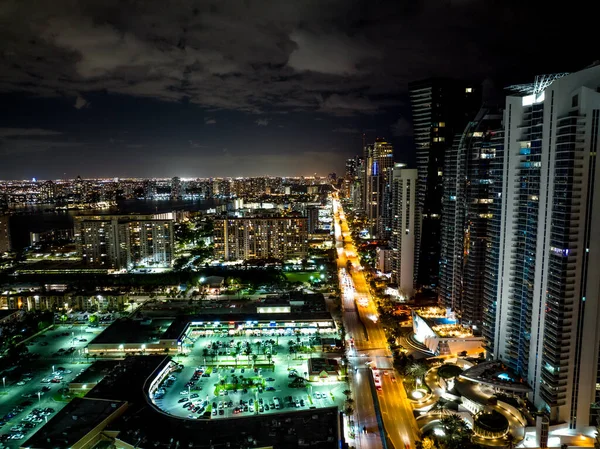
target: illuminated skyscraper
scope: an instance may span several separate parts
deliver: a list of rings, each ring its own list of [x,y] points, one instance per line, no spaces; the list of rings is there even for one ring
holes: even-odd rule
[[[366,145],[365,150],[365,173],[364,196],[365,212],[367,219],[370,234],[379,238],[388,238],[391,233],[391,185],[393,165],[393,146],[383,139],[377,139],[375,143]]]
[[[482,320],[485,273],[487,260],[486,253],[491,237],[488,233],[489,224],[493,217],[492,209],[494,204],[492,169],[498,147],[503,146],[502,119],[501,111],[486,106],[480,110],[461,135],[456,136],[454,144],[445,159],[441,239],[440,275],[438,293],[440,302],[453,310],[464,324],[480,328]]]
[[[417,209],[418,221],[416,228],[417,250],[416,264],[417,268],[417,283],[424,286],[436,287],[438,283],[440,252],[440,233],[442,210],[443,173],[446,154],[450,151],[456,134],[462,133],[466,125],[475,115],[481,104],[479,90],[464,82],[442,79],[433,79],[414,83],[409,86],[413,120],[414,138],[416,149],[418,176]]]
[[[397,284],[401,294],[408,298],[413,295],[414,285],[415,232],[417,170],[404,168],[404,164],[395,164],[393,170],[392,193],[392,210],[393,214],[392,221],[392,233],[390,241],[392,249],[392,281]]]
[[[11,250],[11,242],[9,222],[9,214],[0,214],[0,254],[7,252]]]
[[[508,365],[527,381],[532,389],[530,396],[536,407],[549,412],[551,422],[563,422],[573,429],[594,425],[590,415],[591,405],[600,401],[598,356],[600,347],[600,278],[597,273],[600,262],[600,178],[600,163],[597,156],[600,124],[600,66],[594,66],[570,75],[539,76],[533,85],[512,87],[520,92],[506,98],[503,185],[500,199],[502,212],[499,246],[499,267],[494,326],[490,331],[493,343],[492,355]]]

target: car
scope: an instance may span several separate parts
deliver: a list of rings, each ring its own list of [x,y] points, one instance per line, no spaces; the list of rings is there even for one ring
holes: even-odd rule
[[[230,373],[233,373],[231,374],[235,373],[235,369],[232,368],[230,371]]]
[[[305,402],[304,399],[300,399],[300,406],[303,407],[305,406]]]
[[[61,382],[61,378],[53,378],[51,381],[51,383],[59,383]]]
[[[321,398],[321,394],[319,392],[315,392],[314,394],[314,398],[316,399],[320,399]]]
[[[198,393],[194,393],[189,396],[192,398],[198,398],[199,396],[199,394]]]
[[[41,383],[50,383],[51,381],[51,379],[49,378],[43,378],[41,381]]]
[[[270,386],[266,388],[266,391],[275,391],[275,387]]]
[[[25,385],[26,382],[22,381],[20,381],[16,383],[17,386],[21,386]]]
[[[187,398],[180,398],[178,401],[178,403],[183,403],[187,401]]]
[[[216,416],[218,412],[216,408],[212,410],[212,416]]]
[[[265,404],[264,406],[264,410],[267,411],[269,411],[270,408],[268,404]]]
[[[275,381],[275,379],[271,377],[269,377],[265,379],[267,382],[271,382]]]
[[[189,391],[187,390],[181,390],[179,394],[183,396],[184,395],[188,395],[189,393]]]
[[[245,369],[243,367],[241,370],[241,373],[245,373]]]
[[[300,407],[300,402],[297,398],[294,403],[296,408]]]
[[[224,410],[222,409],[221,408],[218,412],[218,413],[220,416],[224,415]]]
[[[79,341],[80,342],[87,342],[88,340],[84,338],[80,338]]]
[[[259,413],[263,413],[264,411],[264,407],[261,405],[259,408]]]
[[[49,391],[52,389],[48,386],[43,386],[40,391],[42,392],[40,393],[44,393]]]

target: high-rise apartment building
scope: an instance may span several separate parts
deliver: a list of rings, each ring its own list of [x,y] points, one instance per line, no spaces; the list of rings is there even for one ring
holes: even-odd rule
[[[156,215],[114,215],[80,216],[75,217],[75,236],[78,252],[86,264],[111,269],[130,269],[136,267],[157,268],[170,268],[173,260],[173,214],[158,214]]]
[[[351,199],[352,191],[353,186],[357,176],[357,158],[351,158],[346,160],[345,173],[343,183],[343,194],[346,199]]]
[[[383,139],[378,138],[375,143],[366,145],[364,151],[365,168],[364,175],[364,206],[370,234],[379,238],[388,238],[391,233],[391,185],[393,164],[393,146]]]
[[[0,254],[7,252],[11,250],[11,240],[9,222],[9,214],[0,214]]]
[[[505,115],[505,139],[498,267],[499,265],[494,327],[489,330],[493,342],[492,355],[511,367],[528,382],[532,389],[530,398],[538,408],[548,412],[552,422],[565,422],[573,429],[580,429],[591,424],[590,405],[600,400],[598,359],[600,342],[600,278],[597,273],[600,262],[600,233],[596,230],[600,219],[600,164],[597,158],[600,122],[600,66],[592,66],[574,74],[537,77],[533,86],[520,86],[520,94],[507,97]]]
[[[467,126],[462,134],[456,136],[451,150],[446,154],[443,181],[443,202],[441,226],[441,246],[438,296],[441,303],[455,312],[463,324],[472,326],[478,331],[482,322],[484,288],[486,264],[486,252],[489,245],[490,236],[488,232],[489,224],[493,217],[492,206],[497,199],[493,196],[492,164],[495,158],[497,149],[503,145],[502,120],[501,110],[485,105]]]
[[[173,177],[171,181],[171,191],[170,195],[171,199],[176,200],[182,199],[183,195],[183,185],[181,179],[178,177]]]
[[[276,258],[274,259],[305,258],[308,253],[308,219],[304,217],[229,217],[214,219],[214,250],[216,258],[222,260],[244,260]]]
[[[309,234],[314,233],[319,229],[319,207],[312,206],[306,209],[307,222],[308,232]]]
[[[392,258],[392,279],[398,286],[399,292],[408,299],[414,292],[414,264],[416,244],[415,237],[417,184],[418,174],[417,170],[404,168],[404,164],[395,164],[393,169],[392,192],[392,232],[391,236]]]
[[[481,105],[480,90],[467,83],[444,79],[432,79],[409,84],[413,120],[413,125],[418,174],[418,221],[416,229],[417,248],[418,248],[416,263],[418,284],[430,287],[437,287],[438,281],[440,250],[440,236],[442,207],[443,173],[446,153],[451,149],[456,133],[462,133],[468,121],[472,119]]]
[[[363,189],[365,178],[365,162],[363,157],[357,156],[355,157],[356,165],[356,173],[351,188],[350,196],[352,207],[357,211],[364,211],[364,187]]]

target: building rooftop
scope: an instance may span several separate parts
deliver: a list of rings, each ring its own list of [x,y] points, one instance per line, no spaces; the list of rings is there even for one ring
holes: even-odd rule
[[[159,412],[147,406],[140,410],[129,410],[121,419],[114,423],[114,430],[120,431],[117,438],[133,446],[148,447],[153,444],[158,447],[173,447],[202,449],[217,448],[244,449],[250,447],[273,447],[279,449],[296,449],[300,447],[309,447],[315,449],[333,449],[339,447],[338,423],[339,417],[337,407],[333,407],[276,414],[238,418],[199,420],[180,419]]]
[[[325,358],[310,358],[309,361],[309,369],[311,374],[316,374],[320,373],[324,371],[329,373],[333,372],[337,372],[339,368],[339,364],[335,359]]]
[[[73,384],[96,384],[102,381],[106,375],[107,375],[121,362],[116,360],[97,360],[86,370],[81,373],[74,378],[70,383]]]
[[[160,356],[134,356],[127,357],[115,366],[112,371],[105,376],[103,380],[90,391],[86,396],[87,398],[104,399],[114,399],[125,400],[131,403],[146,403],[144,392],[144,388],[146,380],[160,371],[170,361],[170,357]]]
[[[118,432],[117,439],[138,447],[168,447],[179,442],[178,447],[210,449],[210,447],[235,449],[271,446],[282,449],[303,447],[304,446],[319,449],[339,448],[339,415],[337,407],[333,407],[259,416],[224,419],[191,420],[174,417],[158,410],[148,399],[147,389],[150,381],[170,362],[170,358],[161,356],[133,356],[121,361],[105,379],[88,393],[87,397],[97,399],[106,399],[118,398],[129,403],[128,409],[121,417],[110,424],[106,429]]]
[[[113,418],[121,414],[126,406],[126,402],[120,401],[82,398],[75,398],[27,441],[21,447],[32,448],[55,449],[70,448],[88,435],[94,429],[114,414]]]
[[[169,328],[164,333],[161,339],[179,339],[185,331],[191,322],[208,322],[215,321],[219,322],[238,321],[244,322],[249,321],[281,321],[285,322],[302,321],[333,321],[330,312],[322,312],[278,313],[258,313],[251,311],[245,311],[237,309],[229,309],[230,313],[211,314],[213,313],[192,315],[179,317],[174,320]]]
[[[94,339],[90,344],[113,344],[138,343],[142,344],[147,343],[158,342],[169,328],[174,320],[156,319],[143,321],[124,318],[115,321],[105,330]]]

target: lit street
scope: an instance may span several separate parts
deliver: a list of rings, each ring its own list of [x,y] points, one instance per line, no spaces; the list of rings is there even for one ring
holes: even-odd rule
[[[355,349],[349,349],[349,363],[358,370],[352,380],[352,387],[356,402],[356,421],[360,427],[367,426],[368,433],[360,437],[357,447],[383,447],[379,435],[371,387],[367,376],[371,376],[371,370],[366,368],[365,362],[370,361],[380,370],[392,369],[392,358],[384,331],[377,322],[377,309],[369,290],[355,247],[352,241],[349,228],[342,207],[334,195],[335,234],[338,259],[338,270],[346,269],[347,261],[351,262],[353,268],[350,273],[354,290],[353,294],[343,294],[343,318],[348,338],[354,338]],[[378,393],[381,412],[386,432],[395,448],[413,447],[418,431],[412,409],[400,380],[393,382],[387,374],[382,380],[382,391]],[[362,305],[358,304],[357,298],[361,298]]]

